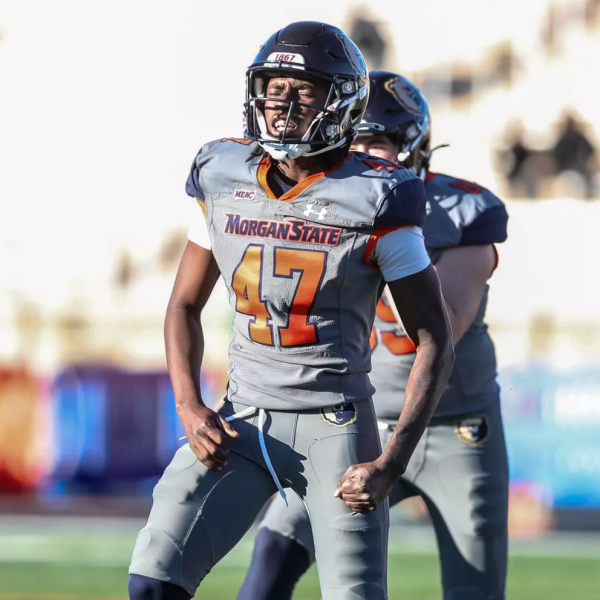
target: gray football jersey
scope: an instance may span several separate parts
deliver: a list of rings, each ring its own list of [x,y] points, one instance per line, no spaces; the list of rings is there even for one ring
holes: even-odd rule
[[[421,225],[425,216],[424,184],[409,171],[355,152],[331,171],[311,176],[277,199],[269,187],[267,172],[272,166],[269,159],[252,156],[257,145],[245,139],[226,139],[205,144],[195,159],[187,184],[187,193],[197,198],[205,213],[214,256],[227,287],[234,312],[229,374],[228,399],[242,404],[276,410],[298,410],[324,407],[371,397],[374,390],[367,373],[371,370],[369,336],[384,281],[372,257],[379,232],[410,224]]]
[[[489,191],[476,184],[440,174],[428,173],[425,182],[427,201],[427,215],[423,228],[425,243],[433,265],[437,262],[444,250],[452,247],[501,243],[506,240],[508,215],[503,203]],[[455,346],[455,365],[436,411],[435,416],[451,416],[471,413],[479,410],[497,394],[495,350],[484,320],[487,303],[488,290],[487,286],[473,324]],[[395,318],[383,295],[377,306],[375,323],[371,336],[373,369],[370,378],[376,389],[374,400],[378,416],[388,419],[397,419],[401,411],[407,382],[415,357],[415,347]]]

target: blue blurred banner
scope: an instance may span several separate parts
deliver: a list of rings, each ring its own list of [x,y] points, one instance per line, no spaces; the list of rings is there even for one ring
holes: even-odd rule
[[[172,388],[166,371],[140,372],[99,365],[67,367],[48,385],[34,375],[19,371],[7,371],[0,379],[0,430],[0,492],[22,492],[38,489],[48,496],[76,494],[91,495],[146,495],[182,443],[183,430],[175,410]],[[529,500],[532,493],[544,506],[558,508],[600,508],[600,365],[594,365],[562,372],[541,360],[502,370],[499,377],[511,472],[511,483]],[[202,376],[202,397],[212,405],[222,392],[224,374],[207,371]]]
[[[594,365],[565,372],[559,372],[540,362],[501,372],[502,398],[512,480],[541,484],[547,492],[550,503],[556,507],[600,507],[600,365]]]
[[[177,439],[183,435],[182,426],[176,414],[172,389],[167,372],[130,372],[108,367],[72,367],[61,372],[54,381],[51,402],[53,417],[52,436],[54,452],[54,460],[49,479],[53,493],[68,493],[75,490],[100,493],[110,493],[118,489],[135,494],[135,484],[160,475],[182,442]],[[202,381],[202,397],[211,402],[217,393],[209,376]]]

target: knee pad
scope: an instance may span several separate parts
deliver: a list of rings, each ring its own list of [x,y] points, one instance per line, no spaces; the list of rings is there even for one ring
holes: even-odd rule
[[[130,600],[191,600],[190,595],[181,587],[149,577],[133,574],[129,577],[128,588],[129,596]]]
[[[259,531],[256,537],[252,560],[245,581],[236,600],[291,600],[295,585],[310,565],[309,555],[303,547],[294,540],[263,527]]]

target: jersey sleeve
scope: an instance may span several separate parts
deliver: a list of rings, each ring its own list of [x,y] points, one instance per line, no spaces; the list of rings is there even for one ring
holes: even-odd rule
[[[191,221],[188,233],[188,239],[194,243],[207,250],[212,250],[212,247],[207,224],[206,218],[203,207],[203,203],[198,199],[198,203],[194,205],[191,217]]]
[[[202,152],[202,148],[195,158],[190,171],[186,184],[186,193],[190,196],[195,198],[203,202],[205,201],[205,197],[200,180],[200,171]]]
[[[426,268],[431,263],[426,250],[422,230],[415,226],[406,226],[387,233],[378,238],[373,254],[372,260],[377,266],[386,282],[397,280],[419,272]]]
[[[385,229],[408,225],[422,226],[426,213],[426,198],[424,185],[422,181],[408,170],[402,169],[402,179],[391,188],[383,198],[375,215],[373,225],[376,230]]]
[[[238,171],[241,165],[243,169],[252,151],[253,140],[230,138],[222,138],[205,143],[197,154],[191,167],[186,184],[186,191],[188,195],[203,202],[210,201],[211,193],[222,187],[224,179],[228,181],[232,179],[232,172]]]

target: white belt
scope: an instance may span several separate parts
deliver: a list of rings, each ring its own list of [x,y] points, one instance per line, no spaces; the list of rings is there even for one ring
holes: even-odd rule
[[[259,417],[258,427],[259,433],[259,442],[264,460],[280,494],[286,503],[287,506],[287,500],[285,491],[282,486],[271,462],[266,446],[263,429],[266,418],[266,413],[264,409],[259,409],[255,407],[249,407],[241,411],[230,416],[225,419],[228,422],[255,414],[258,409]],[[186,439],[184,435],[180,440]]]

